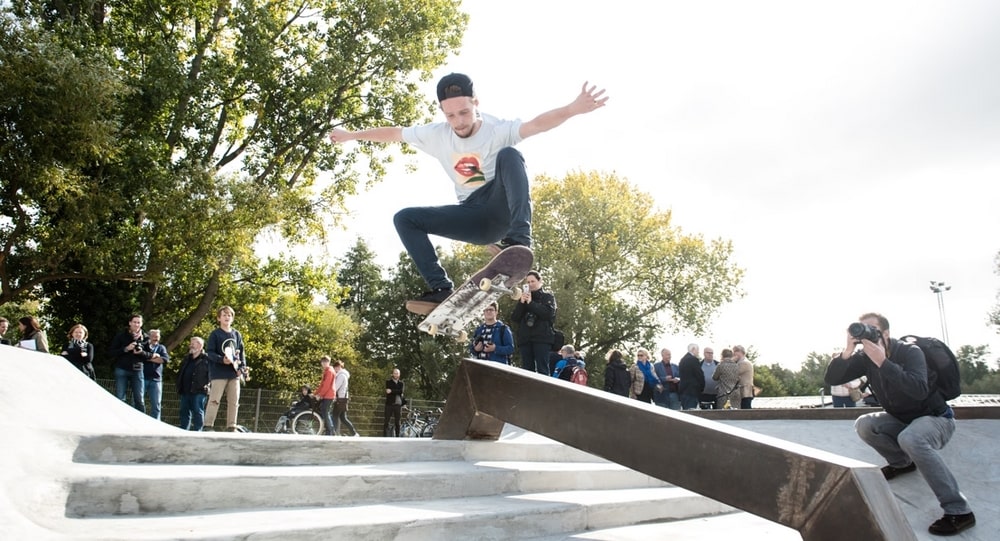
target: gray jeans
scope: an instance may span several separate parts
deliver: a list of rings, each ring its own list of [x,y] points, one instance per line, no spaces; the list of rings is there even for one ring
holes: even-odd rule
[[[972,512],[968,502],[961,493],[957,482],[938,452],[948,443],[955,431],[955,419],[936,416],[922,416],[907,424],[885,412],[876,412],[859,417],[855,423],[855,428],[861,439],[883,456],[891,466],[902,467],[914,463],[938,499],[941,507],[946,514],[963,514]]]

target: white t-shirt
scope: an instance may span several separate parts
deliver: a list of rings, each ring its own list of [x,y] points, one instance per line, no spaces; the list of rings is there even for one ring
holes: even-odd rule
[[[501,149],[515,145],[521,141],[519,130],[522,123],[520,120],[503,120],[481,113],[482,124],[476,134],[468,138],[458,137],[447,122],[407,127],[402,130],[402,140],[437,158],[453,183],[458,200],[463,201],[474,191],[495,178],[496,156]]]

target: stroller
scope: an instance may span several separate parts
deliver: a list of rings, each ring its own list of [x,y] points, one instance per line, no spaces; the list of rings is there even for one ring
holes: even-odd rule
[[[312,394],[311,386],[305,385],[300,388],[299,399],[291,405],[289,409],[279,418],[275,428],[275,433],[316,434],[321,434],[324,428],[322,419],[319,412],[320,401]]]

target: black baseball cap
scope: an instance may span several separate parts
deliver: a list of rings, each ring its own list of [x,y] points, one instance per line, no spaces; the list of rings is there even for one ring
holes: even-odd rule
[[[475,97],[472,80],[466,75],[458,73],[452,73],[441,78],[437,86],[437,95],[439,103],[447,99],[455,97]]]

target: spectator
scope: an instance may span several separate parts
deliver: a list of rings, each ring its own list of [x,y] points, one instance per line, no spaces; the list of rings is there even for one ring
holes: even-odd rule
[[[26,316],[19,319],[18,323],[21,336],[20,347],[44,353],[49,353],[47,338],[46,334],[41,328],[39,322],[32,316]]]
[[[334,422],[331,413],[331,407],[334,402],[336,397],[336,393],[334,389],[334,382],[336,375],[334,370],[331,366],[331,358],[325,354],[320,360],[322,372],[321,382],[317,388],[316,395],[320,400],[320,412],[325,428],[326,434],[330,436],[334,435]]]
[[[11,345],[10,341],[4,337],[7,332],[9,328],[9,320],[4,317],[0,317],[0,345]]]
[[[737,363],[739,378],[739,389],[741,398],[740,403],[740,409],[751,409],[753,399],[755,395],[754,380],[754,368],[752,363],[746,357],[746,352],[744,346],[738,345],[733,347],[734,357]]]
[[[550,374],[549,355],[554,339],[553,326],[556,314],[556,300],[552,294],[543,290],[543,282],[540,273],[536,271],[530,271],[525,279],[529,290],[522,294],[511,315],[510,320],[518,324],[517,342],[522,361],[522,368],[546,375]]]
[[[660,386],[654,373],[652,364],[649,358],[649,352],[644,348],[638,348],[636,356],[636,362],[629,369],[629,373],[631,382],[630,397],[645,403],[651,403],[654,393],[660,390]]]
[[[109,355],[114,361],[115,392],[118,400],[126,401],[127,389],[131,388],[133,408],[145,413],[144,400],[144,361],[150,358],[152,354],[149,348],[148,335],[142,331],[143,317],[137,314],[131,314],[128,320],[128,328],[117,333],[109,348]]]
[[[830,386],[830,393],[833,403],[833,407],[837,408],[856,407],[857,401],[861,399],[861,392],[859,389],[864,382],[862,377],[850,381],[843,384]]]
[[[884,411],[863,415],[856,420],[855,429],[861,439],[884,457],[888,464],[880,469],[887,480],[919,470],[937,498],[945,515],[929,526],[929,532],[936,535],[954,535],[975,525],[976,519],[954,476],[941,456],[940,451],[952,437],[956,429],[954,412],[936,386],[936,379],[929,377],[928,368],[923,351],[915,345],[901,342],[890,337],[888,320],[879,313],[866,313],[858,319],[874,336],[857,339],[848,332],[846,346],[840,355],[833,358],[827,369],[825,383],[838,386],[864,375],[883,405]]]
[[[552,373],[552,377],[559,377],[563,369],[572,362],[575,365],[577,361],[575,354],[575,348],[571,345],[566,344],[559,350],[560,356],[560,360],[556,363]]]
[[[631,382],[628,370],[623,360],[623,356],[619,350],[615,349],[608,352],[606,359],[607,363],[604,376],[604,390],[613,394],[621,396],[628,397],[631,386]]]
[[[714,350],[707,346],[703,351],[704,358],[701,363],[703,374],[704,388],[699,398],[699,404],[702,409],[715,409],[717,393],[717,385],[713,377],[715,371],[718,363],[714,358]]]
[[[716,409],[740,409],[741,404],[739,386],[739,377],[738,366],[733,351],[727,348],[722,351],[722,362],[718,364],[713,375],[713,380],[717,382],[716,393]]]
[[[81,324],[76,324],[69,330],[68,335],[69,342],[65,348],[61,351],[61,356],[68,360],[71,364],[91,379],[96,381],[96,374],[93,366],[94,352],[94,347],[92,343],[87,342],[88,332],[85,326]]]
[[[672,356],[670,349],[665,348],[661,350],[661,360],[654,365],[654,369],[662,390],[654,394],[654,402],[655,404],[675,410],[681,410],[678,383],[680,380],[679,376],[680,372],[677,364],[671,362]]]
[[[235,316],[234,310],[229,306],[223,306],[217,312],[218,326],[210,335],[205,349],[210,361],[209,366],[211,384],[206,413],[204,430],[209,431],[214,430],[214,425],[223,395],[227,395],[226,430],[235,432],[239,430],[237,422],[239,405],[241,376],[246,373],[245,347],[241,333],[232,327]],[[228,348],[226,344],[234,344]]]
[[[498,306],[496,302],[492,302],[484,310],[484,322],[475,329],[469,348],[471,354],[475,359],[489,360],[506,364],[510,364],[510,358],[514,351],[513,335],[509,327],[497,319],[498,311]]]
[[[406,402],[404,395],[404,389],[405,385],[401,379],[401,374],[399,368],[394,368],[391,374],[391,378],[386,381],[385,389],[386,393],[384,421],[383,426],[383,435],[387,437],[393,436],[397,437],[401,437],[401,411]],[[390,417],[393,421],[394,432],[390,435],[389,430]]]
[[[334,362],[334,368],[336,376],[334,385],[336,393],[335,415],[334,422],[335,434],[340,435],[340,424],[349,428],[353,436],[360,436],[354,426],[347,417],[349,401],[349,381],[350,375],[341,359]]]
[[[191,338],[189,346],[189,351],[182,361],[176,380],[177,390],[180,396],[179,425],[182,430],[199,431],[203,429],[210,382],[209,366],[210,362],[204,350],[204,339],[196,336]]]
[[[701,366],[701,362],[698,356],[701,348],[695,343],[691,343],[688,347],[687,352],[681,360],[679,364],[680,377],[679,388],[679,393],[682,409],[686,410],[697,409],[699,406],[699,400],[705,386],[704,376]]]
[[[144,395],[149,398],[150,406],[149,415],[157,420],[161,419],[162,385],[162,377],[164,364],[169,362],[169,355],[166,348],[160,341],[160,330],[152,328],[149,332],[149,349],[151,353],[150,358],[145,360],[143,373],[144,383]]]

